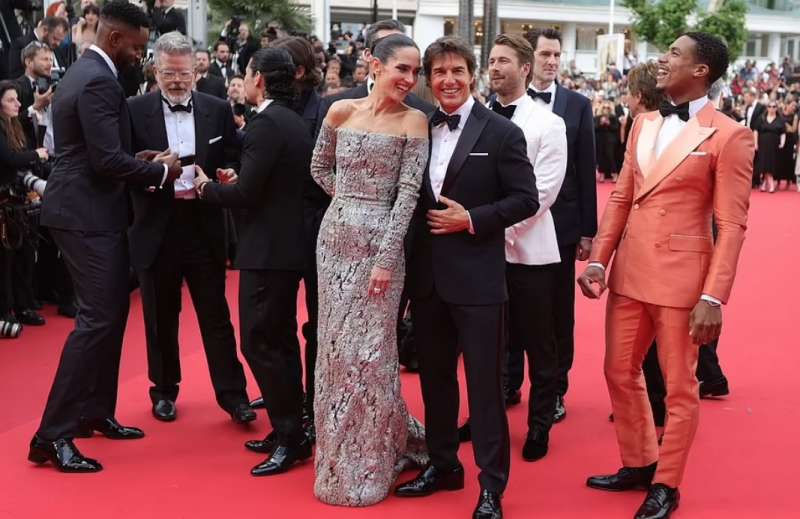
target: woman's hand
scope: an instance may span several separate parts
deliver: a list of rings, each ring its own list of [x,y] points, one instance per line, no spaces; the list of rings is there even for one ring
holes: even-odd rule
[[[390,284],[391,278],[391,271],[377,266],[374,266],[371,272],[368,288],[368,297],[383,297]]]
[[[49,155],[46,148],[39,148],[35,150],[41,161],[47,161],[49,156]]]

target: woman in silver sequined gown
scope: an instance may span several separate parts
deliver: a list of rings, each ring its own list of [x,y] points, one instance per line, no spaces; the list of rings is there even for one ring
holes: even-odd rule
[[[385,499],[399,472],[411,464],[424,465],[427,461],[422,425],[410,417],[400,391],[396,335],[397,316],[405,272],[403,242],[416,203],[428,156],[427,123],[421,112],[407,113],[410,109],[401,104],[405,96],[390,91],[387,95],[397,97],[393,120],[411,120],[425,128],[420,137],[380,130],[380,114],[374,111],[376,101],[388,102],[384,94],[396,86],[388,72],[385,81],[379,73],[372,93],[366,99],[341,101],[333,105],[322,127],[312,159],[311,172],[318,184],[333,198],[321,224],[317,252],[319,292],[318,350],[314,406],[317,438],[315,495],[325,503],[349,506],[366,506]],[[406,45],[388,55],[378,44],[373,55],[384,56],[383,67],[403,57],[419,64],[419,52],[408,37],[389,37]],[[391,273],[388,284],[375,283],[375,272]],[[416,70],[412,79],[400,80],[413,84],[416,80]]]

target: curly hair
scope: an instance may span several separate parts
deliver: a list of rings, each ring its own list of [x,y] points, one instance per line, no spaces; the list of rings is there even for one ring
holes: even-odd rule
[[[146,28],[151,25],[147,16],[140,8],[126,0],[112,0],[104,5],[101,11],[101,19],[112,20],[124,24],[133,29]]]
[[[709,33],[699,32],[688,32],[683,35],[692,39],[695,43],[695,62],[707,65],[709,68],[709,72],[706,85],[710,86],[721,77],[722,77],[729,65],[730,59],[728,48],[726,44],[718,37]]]

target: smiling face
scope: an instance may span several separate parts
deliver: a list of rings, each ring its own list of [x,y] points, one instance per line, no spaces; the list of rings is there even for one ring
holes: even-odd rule
[[[417,48],[408,46],[396,49],[393,55],[387,59],[386,63],[381,62],[378,58],[373,57],[372,69],[375,74],[376,88],[380,88],[380,92],[390,97],[399,103],[403,102],[405,98],[416,85],[420,70],[420,53]]]
[[[495,45],[491,50],[488,62],[491,89],[501,97],[513,97],[517,94],[521,96],[527,86],[526,81],[530,71],[531,63],[521,63],[517,52],[512,48],[506,45]]]
[[[693,39],[685,35],[680,37],[672,44],[667,52],[658,59],[657,87],[674,100],[682,98],[686,92],[697,88],[698,80],[703,87],[709,72],[708,65],[696,62],[696,56],[695,51],[696,45]]]
[[[453,113],[466,102],[471,94],[473,79],[465,58],[454,53],[446,53],[433,59],[431,66],[431,72],[430,83],[433,94],[440,104],[443,110],[448,113]]]

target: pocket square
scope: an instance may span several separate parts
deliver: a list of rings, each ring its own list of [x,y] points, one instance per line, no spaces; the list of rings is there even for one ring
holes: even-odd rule
[[[214,138],[213,138],[208,141],[208,144],[212,144],[222,139],[222,136],[218,136]]]
[[[690,155],[693,156],[706,156],[707,154],[707,152],[697,151],[695,152],[690,152]]]
[[[468,154],[470,155],[468,156],[488,156],[488,153],[484,152],[473,152]]]

